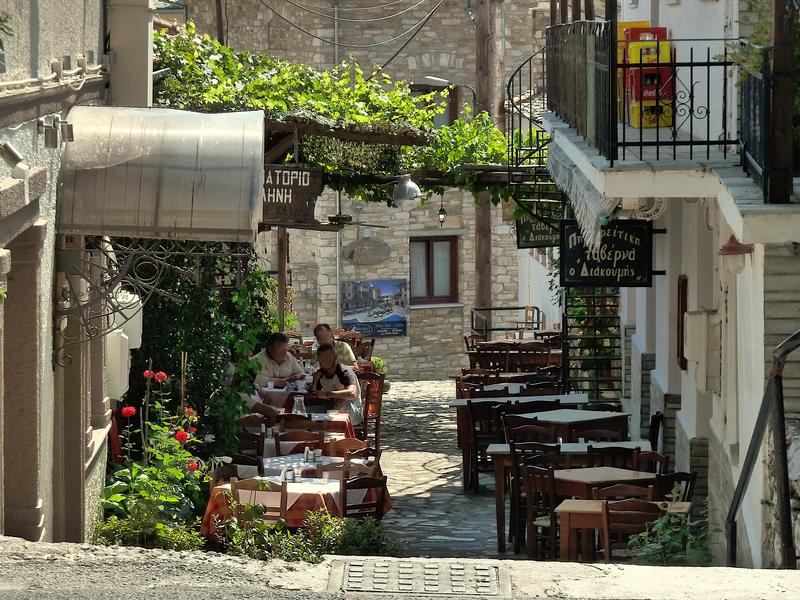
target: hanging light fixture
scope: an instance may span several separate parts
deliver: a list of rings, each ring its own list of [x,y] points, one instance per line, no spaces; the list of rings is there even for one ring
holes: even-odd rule
[[[447,212],[443,205],[443,194],[441,197],[441,202],[440,207],[438,211],[438,217],[440,225],[442,228],[445,221],[447,216]]]
[[[397,207],[402,203],[408,200],[421,198],[422,194],[418,185],[412,181],[410,175],[403,175],[400,178],[394,189],[392,197],[392,204]]]
[[[735,275],[742,273],[746,264],[746,256],[753,253],[754,248],[754,244],[743,244],[732,234],[728,241],[719,249],[719,255],[723,257],[723,263],[725,268],[728,273]]]

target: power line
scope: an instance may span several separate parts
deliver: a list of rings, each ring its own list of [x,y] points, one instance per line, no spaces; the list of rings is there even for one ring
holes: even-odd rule
[[[394,0],[394,1],[375,6],[363,7],[338,7],[338,12],[349,11],[365,11],[379,9],[388,7],[406,2],[408,0]],[[298,3],[296,5],[302,8],[311,8],[319,10],[334,10],[333,7],[314,5],[303,5]]]
[[[312,14],[325,18],[337,21],[357,23],[362,22],[373,22],[391,19],[410,11],[429,1],[430,0],[419,0],[413,5],[393,14],[377,17],[358,19],[352,19],[340,17],[333,15],[328,15],[308,8],[292,0],[285,0],[290,4],[300,8]]]
[[[341,47],[359,49],[371,48],[384,45],[400,39],[427,21],[445,1],[440,0],[438,4],[422,19],[414,25],[405,31],[397,35],[383,41],[370,44],[344,44],[325,38],[316,35],[297,25],[282,15],[263,0],[258,0],[261,4],[276,16],[292,27],[315,39]]]
[[[440,1],[419,24],[418,28],[408,40],[379,68],[382,70],[392,62],[415,38],[438,9],[443,4],[444,0],[440,0]],[[375,75],[373,74],[370,79]]]

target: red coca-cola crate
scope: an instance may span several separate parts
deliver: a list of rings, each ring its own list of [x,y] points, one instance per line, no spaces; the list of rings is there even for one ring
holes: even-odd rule
[[[625,42],[638,41],[643,41],[668,40],[668,31],[666,27],[649,27],[643,28],[642,27],[625,29]]]
[[[625,69],[626,74],[625,81],[626,96],[629,101],[652,100],[672,100],[674,93],[674,79],[672,69],[668,67],[644,67],[632,66]]]

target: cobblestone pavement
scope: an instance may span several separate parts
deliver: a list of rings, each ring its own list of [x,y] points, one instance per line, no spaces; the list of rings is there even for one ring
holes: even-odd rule
[[[461,480],[461,456],[456,444],[455,411],[447,406],[454,393],[454,381],[420,381],[416,382],[392,382],[390,392],[384,396],[383,404],[381,446],[383,450],[381,464],[386,475],[394,509],[387,515],[385,522],[392,536],[404,542],[408,556],[497,557],[492,474],[481,474],[481,495],[469,496],[463,494]]]

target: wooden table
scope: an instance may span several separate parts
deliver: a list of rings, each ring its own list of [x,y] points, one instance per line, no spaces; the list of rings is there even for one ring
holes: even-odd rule
[[[495,478],[495,498],[496,518],[497,540],[498,552],[505,552],[505,476],[511,465],[510,445],[497,443],[488,446],[487,455],[492,456]],[[643,451],[648,451],[652,448],[649,440],[633,440],[635,441],[613,442],[573,443],[552,444],[554,448],[559,447],[562,454],[582,454],[586,453],[590,445],[596,448],[611,447],[639,448]]]
[[[460,446],[462,457],[462,483],[464,492],[468,490],[469,484],[467,475],[470,456],[470,441],[467,408],[467,399],[457,397],[449,402],[448,406],[457,410],[457,438],[460,442]],[[471,399],[476,403],[487,403],[498,404],[518,402],[522,403],[533,401],[552,401],[559,400],[562,406],[567,405],[580,405],[588,402],[588,394],[584,393],[577,394],[548,395],[538,396],[505,396],[501,395],[491,398],[481,398]]]
[[[592,538],[588,534],[588,530],[602,529],[603,500],[584,500],[568,499],[561,502],[555,511],[558,516],[560,532],[560,539],[559,558],[563,561],[577,561],[578,557],[577,530],[586,530],[583,538],[582,558],[586,560],[592,551],[590,542]],[[655,502],[661,509],[673,514],[689,515],[692,506],[691,502]]]
[[[627,437],[629,413],[596,411],[572,408],[562,408],[557,410],[523,414],[518,416],[537,419],[539,424],[544,423],[555,425],[556,431],[556,436],[565,442],[576,442],[580,434],[573,431],[577,425],[590,425],[594,429],[617,429],[621,424],[623,428],[623,438]]]

